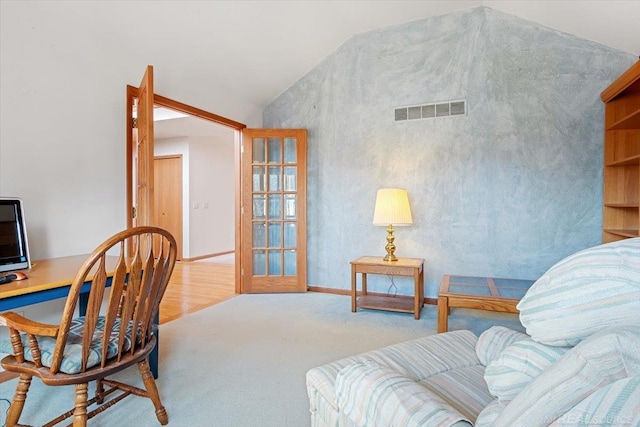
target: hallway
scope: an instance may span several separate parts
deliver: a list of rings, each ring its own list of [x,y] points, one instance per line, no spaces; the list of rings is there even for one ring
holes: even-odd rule
[[[171,279],[160,306],[160,325],[226,300],[235,296],[234,263],[216,262],[214,257],[203,261],[181,262],[176,263]],[[223,257],[229,258],[229,255]]]

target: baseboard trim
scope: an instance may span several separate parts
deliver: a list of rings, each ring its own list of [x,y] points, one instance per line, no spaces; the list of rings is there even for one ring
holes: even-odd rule
[[[307,289],[311,292],[326,293],[342,295],[350,296],[352,291],[345,289],[341,289],[321,287],[312,286],[308,286]],[[424,303],[431,305],[437,305],[437,298],[424,298]],[[368,292],[368,295],[377,296],[386,296],[386,294],[382,293]],[[395,297],[400,298],[413,299],[413,296],[402,295],[398,295]],[[357,295],[362,294],[358,290]]]
[[[208,258],[224,255],[231,254],[235,252],[234,250],[230,250],[230,251],[219,252],[217,253],[207,254],[195,257],[189,258],[183,258],[182,261],[185,262],[190,262]]]

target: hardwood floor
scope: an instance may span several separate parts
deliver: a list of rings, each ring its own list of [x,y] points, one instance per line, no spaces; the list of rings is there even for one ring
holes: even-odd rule
[[[208,262],[177,262],[169,284],[160,306],[160,325],[226,300],[235,296],[234,265]]]

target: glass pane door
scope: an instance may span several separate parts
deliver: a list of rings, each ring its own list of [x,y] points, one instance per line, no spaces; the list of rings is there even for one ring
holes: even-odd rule
[[[243,237],[242,264],[243,292],[306,292],[306,130],[250,130],[244,129],[243,134],[243,170],[251,173],[243,185],[243,231],[252,235]]]

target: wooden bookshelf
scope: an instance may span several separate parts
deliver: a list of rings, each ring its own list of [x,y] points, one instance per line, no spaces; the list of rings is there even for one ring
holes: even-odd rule
[[[634,237],[640,237],[640,74],[640,61],[638,61],[600,94],[605,106],[604,163],[603,180],[603,228],[602,239],[604,243]]]

